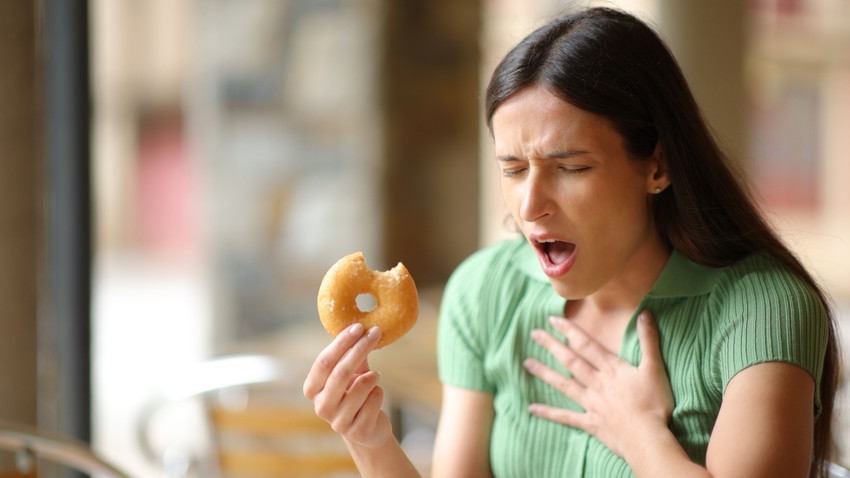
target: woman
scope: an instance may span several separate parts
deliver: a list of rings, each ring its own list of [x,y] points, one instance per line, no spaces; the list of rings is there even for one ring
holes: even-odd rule
[[[675,60],[654,32],[632,16],[611,9],[593,8],[557,19],[528,36],[497,66],[487,90],[486,113],[500,170],[502,194],[523,237],[485,248],[462,263],[447,285],[441,310],[438,352],[444,395],[434,455],[434,476],[595,476],[600,477],[819,476],[830,445],[830,426],[838,363],[833,326],[825,294],[765,223],[709,133]],[[345,439],[364,476],[416,476],[381,411],[382,391],[365,361],[381,332],[354,326],[321,352],[304,384],[305,395]]]

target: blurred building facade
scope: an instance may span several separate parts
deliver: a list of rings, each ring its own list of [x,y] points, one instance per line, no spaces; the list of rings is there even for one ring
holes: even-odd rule
[[[766,210],[776,218],[776,223],[789,242],[817,273],[839,303],[846,304],[850,299],[850,284],[845,273],[850,266],[847,241],[850,236],[850,191],[846,184],[850,175],[850,163],[846,160],[850,147],[850,59],[850,6],[846,2],[831,0],[764,1],[754,2],[750,26],[750,52],[747,58],[749,147],[747,160],[751,179],[762,198]]]

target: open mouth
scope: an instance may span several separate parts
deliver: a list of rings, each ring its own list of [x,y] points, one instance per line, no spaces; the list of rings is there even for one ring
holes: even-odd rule
[[[538,241],[538,247],[548,259],[549,262],[554,265],[559,265],[567,262],[575,250],[576,245],[568,242],[555,240],[546,240],[542,241]]]

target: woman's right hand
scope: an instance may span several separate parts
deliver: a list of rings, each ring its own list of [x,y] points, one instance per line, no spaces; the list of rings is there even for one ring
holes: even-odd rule
[[[329,423],[335,431],[352,444],[368,447],[376,447],[385,443],[392,436],[390,421],[382,409],[383,391],[379,385],[379,374],[369,369],[367,359],[368,355],[375,347],[381,335],[380,328],[374,327],[365,332],[363,325],[357,323],[349,327],[341,333],[319,354],[305,380],[303,388],[304,395],[313,402],[316,414]]]

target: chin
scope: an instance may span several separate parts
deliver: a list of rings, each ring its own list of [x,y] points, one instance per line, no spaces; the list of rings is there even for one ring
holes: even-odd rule
[[[567,284],[560,280],[550,278],[550,281],[556,293],[562,298],[573,301],[583,299],[590,295],[591,291],[583,290],[583,288]]]

